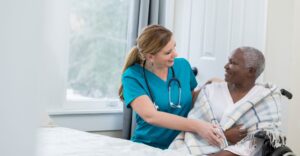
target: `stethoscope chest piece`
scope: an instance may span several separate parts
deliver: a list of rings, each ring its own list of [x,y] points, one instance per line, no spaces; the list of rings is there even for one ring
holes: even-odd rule
[[[175,108],[180,109],[181,107],[181,87],[180,82],[177,78],[173,77],[169,82],[168,85],[169,101],[170,106],[173,108]],[[178,104],[173,103],[171,97],[172,96],[171,85],[172,83],[176,83],[178,87],[178,93],[179,91],[178,96]],[[174,74],[174,72],[173,68],[171,68],[173,72]]]

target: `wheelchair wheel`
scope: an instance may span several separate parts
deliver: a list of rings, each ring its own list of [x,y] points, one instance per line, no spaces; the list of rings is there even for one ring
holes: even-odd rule
[[[283,147],[276,148],[272,154],[272,156],[294,156],[294,155],[291,149],[286,146],[281,146]]]

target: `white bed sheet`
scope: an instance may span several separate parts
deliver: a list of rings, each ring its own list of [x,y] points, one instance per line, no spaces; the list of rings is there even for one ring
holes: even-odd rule
[[[188,155],[172,150],[163,150],[156,148],[151,147],[146,145],[122,139],[105,136],[97,134],[93,134],[85,132],[67,128],[59,127],[54,127],[52,128],[40,128],[38,135],[38,140],[37,155],[40,156],[118,156],[122,155],[127,156],[139,156],[143,155],[148,156],[153,156],[157,155],[162,156],[179,156]]]

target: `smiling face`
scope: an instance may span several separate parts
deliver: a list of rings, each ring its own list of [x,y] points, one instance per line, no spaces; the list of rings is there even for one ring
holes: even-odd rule
[[[151,53],[151,56],[149,58],[154,64],[156,67],[161,68],[167,68],[173,66],[174,62],[174,58],[177,57],[176,46],[175,39],[174,41],[173,36],[171,39],[164,48],[157,53],[153,55]]]
[[[233,52],[233,54],[229,57],[229,61],[228,62],[225,66],[225,81],[229,83],[236,84],[240,84],[242,83],[246,80],[248,80],[250,72],[250,69],[246,67],[245,62],[243,51],[240,50],[242,49],[238,49]]]

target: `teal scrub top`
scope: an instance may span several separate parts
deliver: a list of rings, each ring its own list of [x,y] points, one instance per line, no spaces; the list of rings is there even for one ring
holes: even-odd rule
[[[178,115],[183,117],[187,117],[187,115],[191,108],[192,102],[192,92],[197,85],[196,81],[195,76],[192,71],[191,67],[187,60],[182,58],[175,58],[173,67],[175,74],[176,78],[180,81],[181,89],[181,103],[180,101],[181,108],[172,108],[169,103],[168,83],[172,77],[172,71],[169,67],[167,81],[163,80],[150,71],[145,68],[145,73],[153,96],[153,100],[159,108],[158,111],[160,111]],[[146,144],[155,147],[166,149],[169,145],[179,133],[178,131],[156,126],[149,124],[145,121],[135,112],[137,122],[134,134],[131,139],[132,141]],[[134,64],[127,69],[122,76],[123,91],[124,101],[127,108],[131,108],[130,103],[138,97],[144,95],[148,95],[150,98],[150,94],[146,84],[143,72],[143,67],[138,64]],[[178,104],[179,98],[179,89],[177,84],[172,81],[171,86],[171,99],[173,103]],[[142,105],[144,103],[139,103]]]

